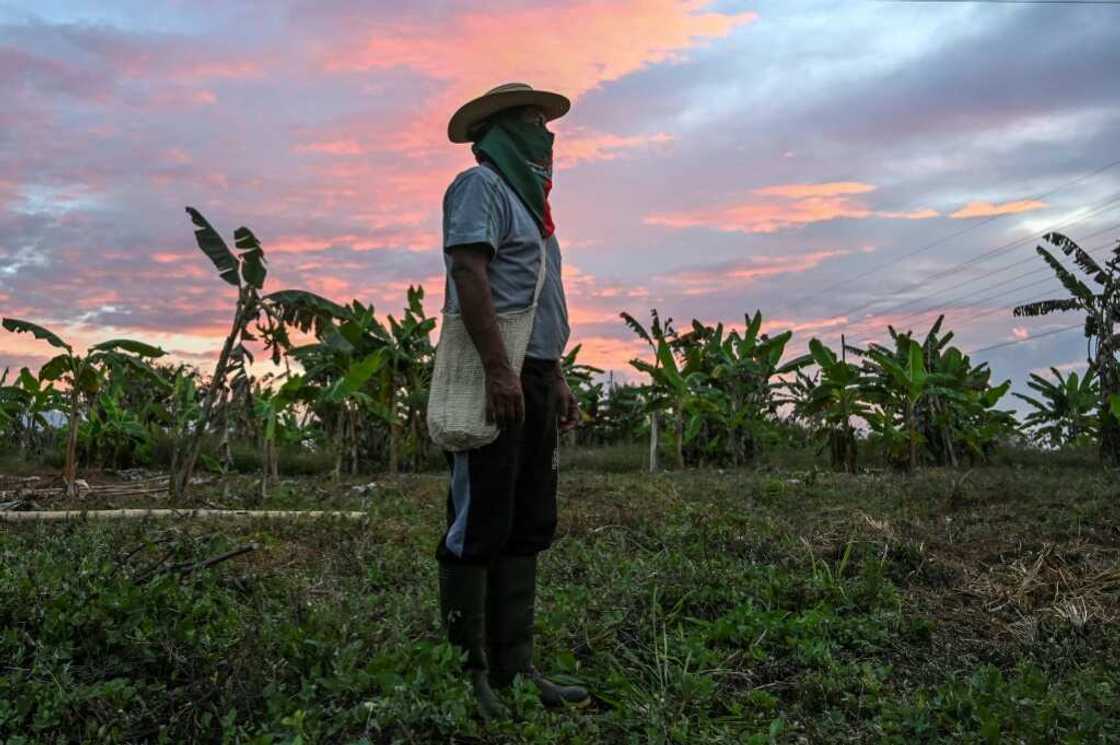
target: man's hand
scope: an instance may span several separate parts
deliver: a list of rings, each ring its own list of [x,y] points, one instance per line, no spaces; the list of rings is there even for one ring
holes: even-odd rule
[[[582,417],[578,401],[574,395],[562,374],[558,373],[557,391],[558,397],[558,409],[559,427],[561,432],[567,432],[579,425]]]
[[[496,424],[503,430],[521,424],[524,420],[524,400],[520,379],[507,364],[486,372],[486,422]]]

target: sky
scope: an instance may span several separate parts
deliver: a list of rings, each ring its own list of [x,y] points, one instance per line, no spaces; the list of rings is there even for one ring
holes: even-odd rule
[[[627,361],[645,350],[618,312],[742,326],[744,314],[761,310],[769,332],[794,329],[793,353],[815,336],[830,344],[884,339],[888,323],[924,333],[942,308],[964,352],[1017,341],[976,355],[1021,391],[1029,372],[1084,367],[1085,343],[1072,315],[1012,319],[1013,304],[1064,294],[1033,249],[1042,233],[1057,228],[1100,256],[1120,237],[1120,6],[798,0],[610,0],[361,2],[357,0],[134,2],[41,0],[15,4],[0,2],[0,315],[41,323],[80,347],[122,335],[160,345],[182,360],[205,366],[215,358],[231,319],[235,295],[198,250],[184,206],[197,207],[228,239],[243,224],[261,239],[271,268],[266,289],[306,288],[343,303],[355,297],[385,313],[400,313],[409,284],[423,284],[430,313],[442,305],[441,199],[453,176],[473,164],[468,147],[447,142],[446,122],[457,106],[501,82],[521,81],[570,96],[572,112],[555,123],[557,169],[552,200],[573,327],[583,360],[626,378]],[[37,366],[52,355],[43,341],[1,332],[0,367]]]

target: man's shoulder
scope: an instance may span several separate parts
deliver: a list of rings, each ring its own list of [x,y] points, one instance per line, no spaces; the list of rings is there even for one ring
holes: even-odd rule
[[[477,165],[458,173],[450,185],[448,191],[450,192],[463,187],[472,185],[483,186],[487,186],[493,188],[500,186],[501,182],[501,177],[491,169],[481,165]]]

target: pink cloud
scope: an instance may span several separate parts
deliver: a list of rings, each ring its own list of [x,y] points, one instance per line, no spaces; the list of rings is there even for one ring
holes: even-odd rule
[[[847,255],[850,251],[842,250],[812,252],[808,254],[772,257],[758,256],[730,265],[720,265],[698,270],[676,272],[658,277],[659,283],[672,288],[676,288],[686,296],[706,295],[716,291],[729,289],[761,279],[785,274],[802,272],[815,267],[831,258]]]
[[[575,99],[603,83],[614,80],[654,64],[679,59],[684,51],[705,42],[727,36],[737,27],[757,20],[756,12],[725,14],[705,11],[706,0],[623,0],[613,3],[579,2],[493,10],[468,10],[444,15],[442,23],[418,22],[381,23],[352,35],[351,39],[331,44],[318,57],[325,70],[342,74],[403,67],[417,71],[443,83],[443,89],[388,128],[396,136],[385,138],[381,146],[415,155],[424,154],[444,145],[446,120],[461,103],[506,80],[514,70],[517,77],[538,87],[558,90]],[[517,29],[496,41],[495,29]],[[578,29],[578,33],[558,34],[557,29]]]
[[[858,182],[827,182],[812,184],[789,184],[764,187],[753,190],[752,193],[761,196],[771,196],[795,199],[822,198],[846,195],[867,193],[875,190],[876,187],[869,184]]]
[[[936,210],[929,208],[925,208],[911,211],[878,211],[874,214],[878,217],[893,219],[918,220],[928,219],[940,216],[941,213]]]
[[[1044,202],[1037,200],[1020,200],[999,204],[983,201],[974,201],[949,215],[952,218],[961,219],[1019,213],[1036,210],[1049,206]]]
[[[309,152],[333,155],[359,155],[366,152],[366,148],[359,143],[353,140],[333,140],[335,141],[314,142],[295,146],[295,152]]]
[[[738,26],[754,21],[757,13],[722,14],[702,11],[707,0],[625,0],[613,3],[583,2],[487,11],[471,10],[444,16],[443,24],[402,24],[387,28],[381,24],[365,33],[361,39],[323,53],[322,64],[331,71],[355,71],[402,66],[419,70],[434,78],[454,81],[457,93],[480,92],[513,70],[542,87],[554,87],[576,97],[605,81],[617,79],[646,66],[671,59],[702,40],[725,36]],[[496,43],[495,29],[517,29],[501,36],[501,43]],[[578,29],[578,34],[557,35],[557,29]]]
[[[559,141],[557,157],[557,166],[562,169],[584,162],[612,160],[634,151],[666,146],[673,141],[673,137],[666,133],[626,136],[578,130],[574,132],[565,131]]]
[[[926,209],[904,212],[874,210],[856,196],[874,191],[877,187],[859,182],[827,182],[812,184],[787,184],[764,187],[752,190],[747,200],[712,206],[704,206],[686,210],[649,215],[644,219],[646,223],[679,229],[695,227],[703,227],[729,232],[770,233],[807,224],[844,218],[851,219],[864,219],[872,217],[900,219],[926,219],[940,215],[935,210]]]
[[[252,60],[244,60],[231,59],[223,61],[212,61],[182,64],[171,71],[170,76],[174,78],[186,81],[195,81],[207,79],[235,79],[240,80],[258,78],[262,77],[264,73],[264,68],[259,62]]]

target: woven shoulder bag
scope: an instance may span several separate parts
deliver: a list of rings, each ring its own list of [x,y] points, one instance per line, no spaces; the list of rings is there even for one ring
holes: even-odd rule
[[[436,351],[427,412],[427,424],[431,439],[443,449],[454,452],[474,449],[489,444],[498,438],[498,425],[486,422],[486,402],[485,373],[480,356],[459,313],[444,312]],[[537,280],[531,305],[522,309],[496,314],[497,325],[512,369],[519,375],[532,331],[537,306],[547,270],[547,254],[542,240]]]

